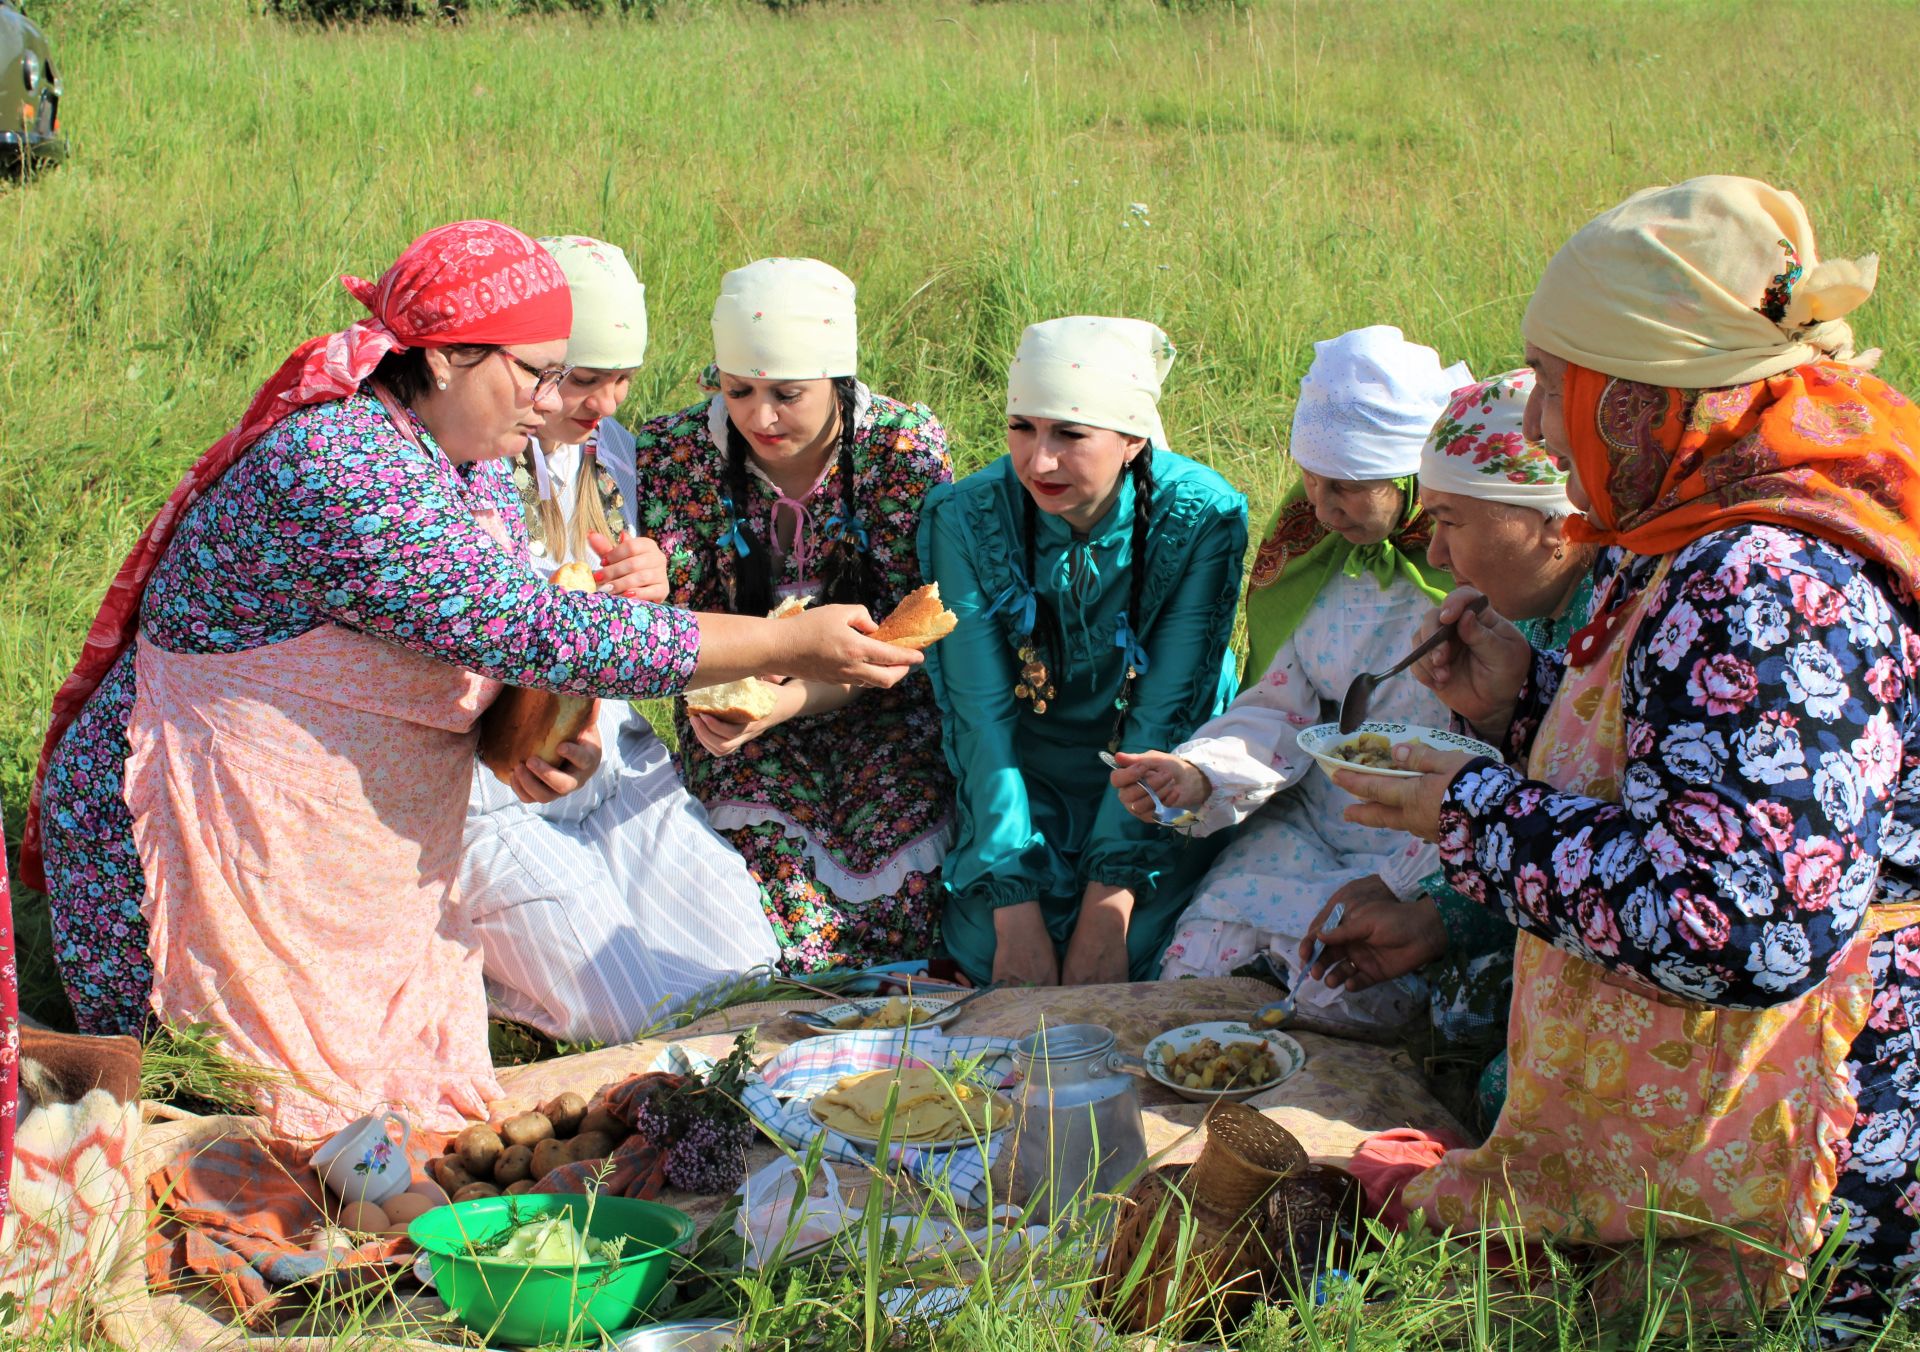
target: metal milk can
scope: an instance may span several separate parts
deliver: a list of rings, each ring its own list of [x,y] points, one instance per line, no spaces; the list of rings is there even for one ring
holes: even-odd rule
[[[1135,1080],[1125,1069],[1130,1060],[1116,1051],[1114,1034],[1102,1025],[1076,1024],[1042,1029],[1015,1044],[1021,1078],[1016,1097],[1018,1110],[1014,1183],[1016,1200],[1034,1202],[1037,1214],[1050,1220],[1088,1201],[1096,1193],[1112,1192],[1146,1157],[1144,1129]]]

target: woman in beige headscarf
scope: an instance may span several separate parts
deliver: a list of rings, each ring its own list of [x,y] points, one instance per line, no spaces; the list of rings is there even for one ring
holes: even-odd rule
[[[707,986],[773,961],[778,951],[755,885],[738,853],[708,825],[704,811],[681,784],[664,745],[627,701],[606,700],[578,742],[563,745],[560,766],[534,760],[513,769],[511,786],[477,766],[470,798],[460,876],[461,894],[484,949],[487,991],[492,1010],[562,1040],[624,1042]],[[647,336],[644,288],[618,246],[577,235],[540,240],[564,273],[574,306],[559,404],[513,463],[535,569],[548,576],[570,560],[594,568],[604,591],[656,602],[667,598],[665,561],[655,542],[638,532],[632,435],[615,417],[644,358]]]
[[[1377,1195],[1456,1227],[1479,1223],[1496,1205],[1530,1233],[1582,1244],[1638,1247],[1647,1229],[1678,1244],[1700,1282],[1681,1294],[1709,1316],[1786,1299],[1835,1218],[1860,1248],[1833,1291],[1833,1307],[1874,1316],[1920,1255],[1910,1190],[1920,1154],[1920,1084],[1908,1012],[1920,1004],[1920,629],[1920,411],[1856,362],[1845,316],[1872,290],[1873,260],[1822,262],[1800,201],[1755,180],[1715,176],[1640,193],[1585,226],[1550,262],[1524,319],[1528,361],[1538,375],[1525,430],[1572,467],[1568,496],[1585,514],[1573,537],[1601,545],[1592,618],[1557,661],[1535,652],[1506,619],[1470,615],[1457,592],[1436,617],[1455,631],[1419,677],[1516,765],[1416,749],[1402,761],[1411,778],[1336,777],[1367,803],[1355,818],[1437,840],[1450,885],[1518,926],[1506,1104],[1487,1144],[1406,1166],[1404,1138],[1355,1160]],[[1368,980],[1431,954],[1431,944],[1347,928],[1329,938],[1321,969],[1332,980]]]
[[[922,582],[912,540],[924,496],[952,476],[944,430],[928,409],[873,393],[859,378],[855,284],[837,269],[813,259],[769,258],[725,274],[713,311],[713,396],[637,429],[637,492],[642,528],[666,550],[670,596],[742,615],[764,615],[785,601],[857,603],[882,616]],[[784,965],[796,972],[925,956],[938,918],[940,865],[951,833],[951,783],[940,755],[938,722],[927,683],[917,679],[885,692],[790,681],[724,712],[679,711],[679,758],[688,785],[718,829],[742,852],[760,887]]]

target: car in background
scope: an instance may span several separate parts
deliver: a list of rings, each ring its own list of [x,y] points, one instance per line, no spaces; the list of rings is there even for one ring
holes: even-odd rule
[[[60,162],[66,158],[67,142],[60,129],[59,112],[63,87],[49,41],[39,28],[5,0],[0,0],[0,166],[21,169]]]

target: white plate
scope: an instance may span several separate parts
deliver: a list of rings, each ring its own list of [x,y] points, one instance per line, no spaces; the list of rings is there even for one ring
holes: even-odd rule
[[[1386,737],[1391,745],[1422,744],[1438,750],[1460,752],[1473,756],[1486,756],[1500,762],[1502,754],[1489,744],[1451,731],[1392,721],[1368,721],[1350,734],[1341,734],[1337,723],[1323,723],[1300,732],[1297,738],[1298,746],[1309,754],[1330,774],[1337,770],[1387,777],[1417,777],[1418,771],[1376,768],[1352,764],[1329,753],[1350,739],[1366,732]]]
[[[797,1020],[792,1021],[809,1036],[855,1032],[904,1033],[906,1028],[878,1029],[855,1029],[838,1026],[855,1018],[879,1012],[895,999],[908,1000],[917,1014],[911,1027],[917,1029],[941,1027],[956,1016],[948,1011],[962,996],[896,996],[856,998],[810,1012],[837,1025],[832,1028],[817,1027]]]
[[[1307,1058],[1303,1047],[1289,1035],[1239,1022],[1217,1021],[1185,1025],[1160,1034],[1148,1043],[1142,1056],[1151,1079],[1191,1102],[1209,1102],[1219,1099],[1241,1101],[1281,1085],[1304,1067]],[[1221,1090],[1192,1089],[1176,1083],[1167,1069],[1169,1059],[1209,1037],[1224,1046],[1234,1042],[1260,1041],[1266,1043],[1280,1070],[1276,1077],[1262,1083]]]

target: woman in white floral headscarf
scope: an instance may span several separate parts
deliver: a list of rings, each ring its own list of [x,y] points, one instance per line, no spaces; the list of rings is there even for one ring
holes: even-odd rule
[[[773,960],[778,950],[743,860],[713,829],[674,771],[669,753],[642,717],[623,701],[602,701],[596,723],[563,750],[564,766],[518,766],[510,787],[478,767],[471,792],[460,884],[483,943],[489,1000],[495,1011],[564,1040],[623,1041],[704,987]],[[540,241],[564,271],[574,303],[560,405],[514,464],[536,567],[549,575],[568,560],[594,567],[603,590],[659,602],[667,593],[664,557],[652,540],[636,533],[633,435],[614,417],[646,352],[645,291],[620,248],[592,238],[565,236]]]

